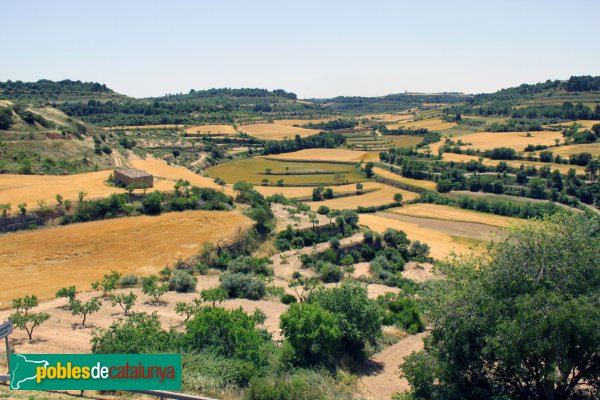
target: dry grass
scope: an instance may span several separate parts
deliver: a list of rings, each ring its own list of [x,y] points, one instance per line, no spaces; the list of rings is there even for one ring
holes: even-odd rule
[[[155,124],[155,125],[121,126],[116,126],[104,128],[102,129],[107,130],[130,130],[141,129],[139,130],[148,129],[167,129],[171,128],[175,129],[179,129],[184,127],[184,125],[178,124]]]
[[[519,152],[524,150],[527,145],[538,145],[555,146],[555,139],[563,140],[561,132],[538,131],[540,132],[530,132],[531,136],[527,137],[527,132],[481,132],[465,135],[460,137],[463,143],[471,143],[461,147],[465,149],[470,148],[482,151],[489,150],[500,147],[509,147]],[[438,148],[443,145],[442,141],[429,145],[435,155],[437,152]]]
[[[445,122],[438,118],[431,118],[415,121],[409,121],[393,124],[387,125],[388,129],[396,129],[400,127],[411,128],[426,128],[431,131],[438,131],[446,129],[454,128],[457,124],[454,122]]]
[[[6,307],[12,298],[33,293],[44,299],[53,297],[56,290],[64,286],[73,284],[84,290],[89,288],[90,283],[100,278],[112,269],[123,273],[148,274],[157,272],[165,266],[174,263],[177,257],[186,258],[197,253],[204,242],[214,242],[224,238],[231,240],[238,228],[247,229],[252,223],[249,218],[234,212],[208,211],[189,211],[178,213],[174,212],[156,216],[144,216],[113,219],[9,234],[0,237],[0,264],[6,277],[18,277],[0,293],[0,307]]]
[[[312,194],[314,187],[288,187],[266,186],[254,186],[257,191],[265,196],[270,196],[276,194],[281,194],[290,199],[297,198],[308,197],[312,196]],[[346,184],[348,185],[330,186],[333,190],[335,194],[349,193],[353,193],[356,191],[355,184]],[[373,185],[373,182],[366,182],[363,184],[365,191]]]
[[[220,134],[233,135],[237,134],[237,132],[232,125],[222,125],[215,124],[211,125],[202,125],[187,127],[185,130],[186,133],[193,134]]]
[[[291,160],[314,161],[321,161],[325,162],[329,161],[342,162],[353,162],[377,160],[380,155],[376,152],[357,151],[342,149],[308,149],[295,152],[269,156],[271,158],[281,160]]]
[[[387,212],[391,212],[396,214],[424,218],[437,219],[449,221],[476,223],[498,227],[507,227],[514,223],[522,221],[516,218],[507,217],[467,210],[449,206],[433,204],[419,203],[387,210]]]
[[[147,171],[157,177],[173,180],[181,179],[189,181],[192,186],[207,187],[219,190],[222,190],[227,193],[231,193],[232,192],[230,188],[218,185],[212,179],[198,175],[186,168],[180,166],[170,165],[163,160],[148,157],[145,159],[132,159],[128,162],[135,168]]]
[[[260,139],[271,140],[277,140],[292,139],[297,135],[304,137],[317,134],[321,131],[318,130],[301,128],[272,123],[274,124],[254,124],[238,126],[238,131],[243,132],[249,135]]]
[[[382,114],[369,114],[360,116],[359,119],[365,118],[381,122],[394,122],[405,121],[410,119],[415,116],[411,113],[384,113]]]
[[[403,177],[399,175],[379,167],[374,167],[373,170],[375,174],[381,177],[409,185],[421,188],[427,190],[436,190],[436,183],[431,181],[423,180],[419,180]]]
[[[418,240],[427,243],[431,248],[431,256],[436,259],[443,259],[453,252],[460,253],[465,253],[470,251],[474,248],[468,240],[463,240],[452,232],[430,228],[418,223],[409,222],[374,214],[360,214],[359,224],[364,225],[377,232],[382,233],[388,228],[392,228],[404,231],[411,240]]]
[[[315,211],[319,206],[323,205],[333,209],[355,209],[360,206],[364,207],[379,206],[393,203],[393,197],[395,193],[401,193],[404,201],[412,200],[418,197],[417,193],[404,190],[380,183],[372,182],[368,182],[364,184],[364,189],[375,189],[377,190],[359,195],[350,196],[315,202],[306,202]]]
[[[570,169],[574,169],[579,173],[584,173],[585,167],[567,164],[545,163],[532,161],[516,160],[494,160],[487,158],[483,158],[483,164],[487,166],[495,166],[504,161],[509,166],[517,168],[523,165],[539,168],[543,166],[550,166],[551,170],[557,169],[562,173],[567,173]],[[462,162],[466,163],[472,160],[478,161],[480,157],[463,154],[448,153],[444,153],[442,159],[448,162]]]

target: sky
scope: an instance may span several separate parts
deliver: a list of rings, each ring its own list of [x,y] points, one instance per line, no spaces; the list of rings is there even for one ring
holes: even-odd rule
[[[219,87],[255,87],[293,91],[303,98],[331,97],[341,95],[381,96],[392,93],[457,91],[467,93],[489,92],[523,83],[534,83],[551,79],[566,79],[573,75],[600,75],[600,55],[597,28],[600,5],[599,0],[486,0],[354,1],[320,0],[284,1],[171,0],[167,1],[112,0],[92,1],[81,0],[21,1],[0,0],[0,36],[2,40],[0,62],[0,81],[12,80],[33,81],[40,79],[98,81],[121,93],[136,97],[143,97]]]

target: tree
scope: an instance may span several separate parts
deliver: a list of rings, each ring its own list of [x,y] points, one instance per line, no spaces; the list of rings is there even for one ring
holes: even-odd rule
[[[121,274],[115,271],[111,271],[110,275],[106,273],[101,281],[97,281],[92,283],[92,288],[95,290],[102,290],[102,296],[106,298],[109,294],[111,292],[115,290],[118,284],[121,277]]]
[[[335,315],[316,304],[304,303],[295,303],[290,306],[289,310],[280,316],[280,326],[286,341],[284,345],[290,349],[286,352],[284,346],[284,353],[291,353],[288,357],[296,364],[306,366],[321,364],[326,365],[335,365],[336,357],[342,346],[342,332],[338,326],[339,322]]]
[[[11,108],[7,107],[1,107],[0,110],[0,130],[8,130],[10,127],[12,123],[12,112]]]
[[[529,180],[528,185],[528,196],[532,198],[538,199],[542,199],[546,198],[545,184],[543,180],[536,177],[534,177]]]
[[[267,178],[265,178],[261,180],[262,187],[263,186],[267,186],[269,182],[269,179]]]
[[[363,188],[363,184],[359,182],[358,184],[357,182],[355,187],[356,189],[356,194],[358,195],[362,194]]]
[[[309,220],[312,224],[313,229],[315,228],[316,224],[318,224],[319,221],[318,218],[315,213],[309,213]]]
[[[87,195],[87,193],[82,191],[81,190],[78,194],[78,199],[79,203],[82,203],[84,199]]]
[[[597,302],[600,297],[600,259],[597,252],[600,247],[599,220],[572,213],[561,212],[540,220],[527,222],[511,227],[507,236],[493,244],[487,255],[459,262],[447,269],[448,279],[440,284],[432,297],[429,319],[432,325],[432,331],[423,351],[409,356],[403,368],[417,399],[480,399],[484,398],[537,399],[597,399],[600,395],[600,309]]]
[[[101,304],[99,298],[93,296],[89,301],[85,302],[75,299],[70,302],[70,309],[71,313],[75,316],[80,315],[83,317],[81,325],[85,327],[87,316],[99,311]]]
[[[144,198],[142,202],[143,210],[144,208],[144,213],[152,215],[159,214],[162,212],[162,195],[159,191],[155,191],[150,194]]]
[[[403,199],[402,193],[398,192],[393,195],[393,199],[396,204],[400,205]]]
[[[73,285],[71,286],[59,289],[56,293],[56,297],[58,298],[62,297],[67,298],[69,303],[71,303],[76,297],[76,287]]]
[[[168,290],[168,284],[166,283],[159,285],[159,278],[155,275],[149,275],[151,276],[141,278],[142,284],[142,292],[147,295],[153,298],[154,303],[160,303],[160,299]]]
[[[27,204],[25,203],[19,203],[17,207],[18,207],[21,215],[25,215],[27,212]]]
[[[320,287],[321,283],[317,278],[306,278],[302,276],[298,278],[291,281],[288,286],[294,290],[298,299],[302,302],[308,300],[313,293]]]
[[[38,306],[39,304],[37,297],[34,295],[30,296],[26,296],[21,298],[13,299],[13,307],[17,310],[8,319],[18,328],[26,331],[31,342],[34,329],[45,322],[50,317],[48,313],[40,312],[42,313],[31,313],[30,310]]]
[[[9,216],[11,209],[11,204],[9,203],[3,203],[5,204],[0,204],[0,215],[3,217],[1,218],[6,218]]]
[[[441,193],[446,193],[452,190],[452,181],[451,181],[448,179],[442,179],[437,182],[437,191],[439,191]]]
[[[179,302],[176,303],[175,311],[177,315],[185,316],[184,322],[187,322],[194,314],[200,310],[201,306],[201,299],[193,299],[192,302],[193,303]]]
[[[219,287],[218,288],[206,289],[201,291],[200,295],[203,301],[210,302],[212,303],[212,307],[215,307],[217,302],[220,304],[229,297],[227,293],[223,288]]]
[[[312,192],[312,200],[315,201],[321,201],[323,198],[323,190],[324,190],[323,186],[319,186],[315,188],[314,188]]]
[[[367,178],[371,178],[373,175],[374,162],[367,162],[365,166],[365,173]]]
[[[125,315],[129,315],[129,312],[135,304],[137,297],[132,291],[128,294],[121,293],[116,295],[111,295],[110,298],[112,307],[119,306],[123,310]]]

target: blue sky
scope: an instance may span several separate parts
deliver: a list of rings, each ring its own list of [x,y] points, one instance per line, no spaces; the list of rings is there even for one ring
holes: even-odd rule
[[[122,93],[140,97],[216,87],[248,87],[281,88],[295,92],[303,98],[348,95],[374,96],[406,91],[436,92],[440,91],[485,92],[526,82],[531,83],[552,79],[565,79],[572,75],[600,75],[600,50],[597,31],[600,0],[445,1],[311,1],[140,1],[136,0],[68,1],[3,1],[0,8],[0,35],[3,39],[0,63],[0,80],[75,79],[101,82]]]

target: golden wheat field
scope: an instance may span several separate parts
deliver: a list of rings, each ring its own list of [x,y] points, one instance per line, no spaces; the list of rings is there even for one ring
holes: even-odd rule
[[[238,126],[238,131],[249,135],[256,138],[268,140],[277,140],[292,139],[297,135],[304,137],[317,134],[321,131],[318,130],[302,128],[271,123],[271,124],[265,123],[267,124],[254,124]]]
[[[275,120],[272,122],[276,125],[293,127],[295,125],[300,126],[311,123],[318,123],[327,122],[333,120],[333,118],[321,118],[319,119],[293,119]]]
[[[213,179],[195,174],[195,173],[188,169],[180,166],[170,165],[163,160],[148,157],[145,159],[130,159],[129,162],[132,167],[147,171],[155,176],[171,180],[183,179],[189,181],[192,186],[207,187],[218,190],[222,190],[227,193],[233,192],[230,188],[216,184]]]
[[[585,167],[567,164],[545,163],[533,161],[517,160],[494,160],[487,158],[481,158],[483,159],[482,163],[487,166],[497,166],[501,161],[512,167],[518,168],[522,165],[531,166],[538,168],[545,166],[549,166],[552,171],[556,169],[563,173],[567,173],[571,169],[575,169],[579,173],[584,173]],[[461,162],[478,161],[480,157],[463,154],[448,153],[444,153],[442,157],[442,161],[453,162]]]
[[[590,129],[596,124],[600,124],[600,120],[576,120],[576,121],[561,123],[549,125],[547,126],[552,127],[569,127],[575,124],[579,125],[584,129]]]
[[[574,154],[585,152],[592,154],[594,156],[600,156],[600,142],[595,142],[597,143],[581,144],[571,145],[555,147],[556,148],[549,149],[549,151],[552,151],[554,155],[560,155],[564,157],[568,157],[569,155]]]
[[[431,181],[414,179],[403,177],[395,173],[393,173],[385,169],[378,167],[374,167],[373,172],[378,176],[395,181],[420,188],[427,190],[436,190],[436,183]]]
[[[376,190],[358,195],[349,196],[314,202],[306,202],[315,211],[319,206],[323,205],[333,209],[355,209],[360,206],[364,207],[379,206],[389,204],[394,202],[393,197],[395,193],[401,193],[403,197],[403,201],[412,200],[418,197],[417,193],[397,188],[387,185],[375,182],[368,182],[363,185],[365,190],[377,189]]]
[[[203,125],[191,126],[184,129],[185,133],[194,134],[219,134],[234,135],[238,133],[232,125],[215,124],[211,125]]]
[[[481,132],[469,134],[459,137],[466,145],[460,147],[465,149],[469,148],[482,151],[489,150],[494,148],[505,147],[511,148],[518,152],[524,151],[526,145],[539,145],[554,146],[556,138],[562,142],[563,138],[561,132],[539,131],[531,132],[529,137],[527,132]],[[430,145],[431,150],[435,153],[445,143],[441,142],[437,142]]]
[[[507,227],[514,223],[519,223],[520,219],[462,209],[454,207],[442,205],[422,203],[419,203],[386,210],[386,211],[397,214],[415,217],[437,219],[449,221],[461,222],[476,223],[498,227]]]
[[[396,129],[400,127],[411,128],[426,128],[431,131],[438,131],[452,128],[458,125],[454,122],[445,122],[438,118],[431,118],[415,121],[404,121],[399,123],[393,124],[388,124],[387,127],[389,129]]]
[[[332,162],[353,162],[377,160],[379,156],[378,152],[355,151],[343,149],[307,149],[289,153],[285,153],[277,155],[270,155],[268,158],[283,160],[311,161]]]
[[[156,273],[167,265],[171,265],[180,257],[185,259],[197,253],[204,242],[215,242],[222,238],[233,240],[236,230],[249,228],[253,222],[248,218],[235,212],[217,211],[188,211],[167,213],[157,216],[140,216],[90,222],[51,228],[0,235],[0,263],[3,267],[4,276],[16,278],[0,292],[0,307],[6,307],[10,299],[28,293],[34,293],[43,299],[51,298],[60,287],[74,284],[81,290],[90,290],[90,284],[112,270],[127,274],[147,274]]]

